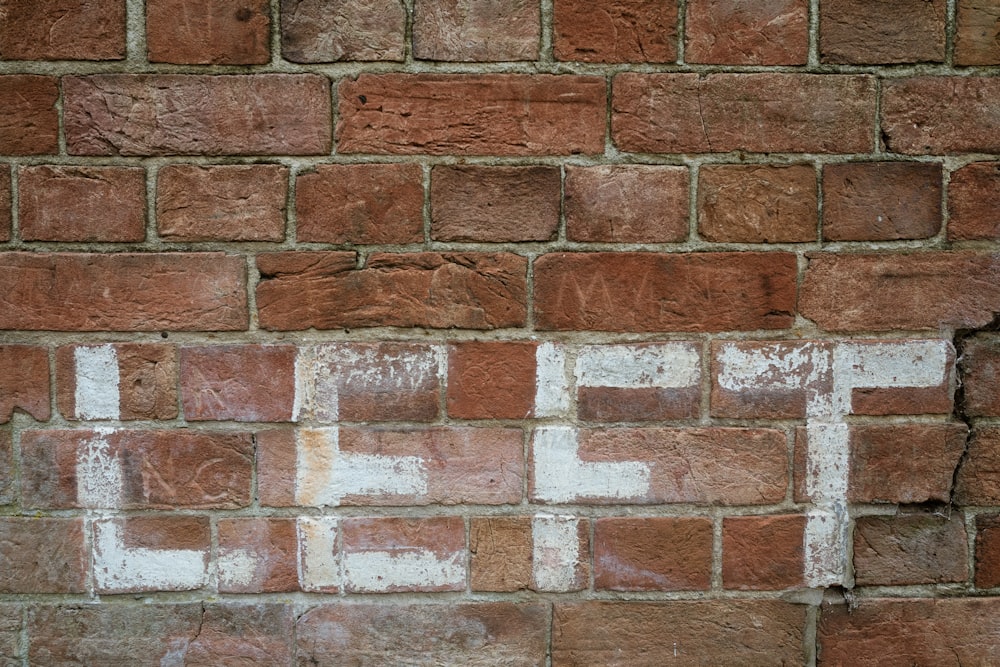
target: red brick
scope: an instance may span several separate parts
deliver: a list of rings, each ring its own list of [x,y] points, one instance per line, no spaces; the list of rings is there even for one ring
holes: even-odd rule
[[[812,165],[705,165],[699,171],[698,198],[699,234],[708,241],[746,243],[787,243],[816,241],[818,211],[816,175]]]
[[[219,591],[227,593],[289,592],[298,590],[298,546],[295,520],[290,518],[258,517],[219,519],[218,524],[218,545]]]
[[[820,61],[827,63],[880,64],[923,62],[943,62],[945,53],[946,0],[824,0],[820,8]]]
[[[11,177],[10,168],[5,164],[0,167],[0,242],[5,242],[9,240],[11,235],[12,218]]]
[[[780,515],[776,516],[757,516],[727,517],[723,519],[722,548],[722,574],[724,587],[728,589],[753,590],[779,590],[803,586],[805,517],[801,515]]]
[[[95,575],[94,590],[99,593],[133,593],[147,591],[169,591],[198,589],[204,584],[208,554],[211,544],[209,517],[168,515],[142,515],[119,518],[93,520],[90,525],[93,530],[93,554]],[[176,569],[163,567],[147,570],[149,551],[178,551],[201,552],[201,575],[199,581],[194,581],[190,563],[175,563]]]
[[[257,484],[259,501],[262,506],[291,506],[296,504],[297,464],[297,454],[296,431],[290,428],[281,428],[254,433],[256,467],[258,471],[258,479]]]
[[[564,155],[580,153],[597,154],[604,152],[606,86],[604,78],[568,75],[479,74],[475,75],[425,74],[362,74],[356,80],[346,79],[340,84],[337,135],[339,153],[380,153],[446,155]]]
[[[248,433],[176,430],[120,430],[109,433],[80,430],[24,431],[20,444],[24,455],[22,479],[25,506],[40,509],[83,508],[164,509],[231,509],[250,505],[253,444]],[[121,471],[120,486],[114,482],[112,461],[116,461]]]
[[[881,125],[887,151],[913,155],[962,153],[1000,153],[1000,119],[995,117],[995,101],[1000,95],[1000,79],[985,77],[940,77],[923,76],[919,77],[886,80],[882,86]]]
[[[145,169],[137,167],[84,167],[37,166],[20,168],[18,176],[19,208],[19,226],[23,240],[95,242],[135,242],[144,240],[146,222]]]
[[[422,168],[415,164],[354,164],[350,165],[318,165],[314,171],[296,176],[297,241],[304,242],[371,244],[392,244],[415,243],[423,241],[423,213],[424,193]]]
[[[845,331],[937,330],[942,327],[971,328],[983,326],[992,320],[994,312],[1000,311],[1000,259],[990,253],[959,252],[923,252],[908,254],[808,254],[809,263],[799,294],[799,312],[826,331]]]
[[[20,410],[29,414],[37,421],[47,421],[50,417],[50,391],[48,350],[44,347],[21,345],[0,345],[0,423],[8,423],[16,410]]]
[[[967,580],[967,540],[964,523],[959,513],[950,518],[934,515],[914,514],[910,515],[859,517],[855,522],[853,560],[857,585],[900,585],[962,582]]]
[[[596,589],[628,591],[647,591],[704,590],[710,587],[712,564],[712,520],[707,518],[680,518],[645,517],[641,518],[602,518],[595,520],[594,543],[594,585]]]
[[[967,165],[952,173],[948,189],[948,207],[949,211],[948,234],[949,240],[1000,240],[1000,162],[981,162]]]
[[[73,155],[142,156],[171,155],[317,155],[330,151],[331,107],[329,79],[311,74],[265,74],[220,76],[103,74],[105,75],[63,77],[64,121],[68,152]]]
[[[22,642],[22,621],[24,614],[22,608],[19,604],[2,604],[0,608],[0,658],[11,665],[23,664],[26,660],[27,642]]]
[[[413,54],[415,59],[444,61],[517,61],[537,59],[541,31],[539,4],[524,0],[420,0],[414,4],[413,35]]]
[[[59,96],[59,87],[56,78],[36,75],[0,75],[0,155],[29,155],[54,154],[58,152],[59,121],[56,106]]]
[[[532,517],[501,517],[475,517],[471,519],[470,536],[470,583],[472,591],[509,592],[530,589],[533,583],[532,563],[533,559]]]
[[[450,417],[462,419],[523,419],[532,416],[536,387],[536,344],[517,342],[461,342],[450,347],[448,354],[447,409]]]
[[[257,290],[260,327],[271,330],[325,329],[380,326],[487,329],[523,326],[526,318],[526,259],[509,253],[416,253],[406,254],[374,253],[369,255],[365,268],[357,268],[354,254],[346,252],[285,252],[258,255],[257,264],[262,277]]]
[[[676,653],[678,664],[723,665],[808,664],[803,643],[808,606],[773,600],[731,600],[649,602],[643,601],[592,601],[556,603],[552,633],[552,666],[559,667],[586,665],[659,665]]]
[[[796,272],[795,255],[783,253],[703,253],[697,254],[609,253],[549,253],[537,258],[534,267],[535,310],[536,326],[544,330],[673,331],[723,331],[745,329],[780,329],[790,327],[793,320]]]
[[[622,73],[613,80],[611,135],[615,145],[626,151],[645,153],[678,153],[743,151],[769,153],[792,152],[846,153],[871,151],[875,113],[875,81],[869,76],[821,75],[772,73],[724,74]]]
[[[923,239],[936,235],[941,228],[942,214],[941,210],[942,170],[940,164],[907,162],[881,162],[877,163],[855,163],[826,165],[823,171],[823,236],[825,240],[840,241],[882,241],[906,239]]]
[[[174,241],[280,241],[284,239],[288,168],[278,165],[253,165],[204,166],[198,165],[168,165],[159,170],[157,178],[156,208],[157,230],[162,239]]]
[[[50,0],[44,3],[33,0],[7,0],[4,4],[4,20],[0,26],[0,57],[4,60],[119,60],[125,56],[125,31],[126,27],[125,4],[124,0]]]
[[[554,0],[554,52],[557,60],[573,60],[589,62],[648,62],[665,63],[675,61],[677,53],[677,9],[675,4],[644,0],[602,0],[597,4],[583,0]]]
[[[550,613],[548,603],[491,602],[435,604],[434,603],[392,603],[328,604],[313,608],[297,619],[298,664],[364,664],[368,662],[398,664],[459,664],[471,667],[488,667],[494,665],[532,665],[545,663]]]
[[[1000,586],[1000,515],[978,515],[976,519],[975,570],[975,584],[977,588],[994,588]]]
[[[56,354],[56,400],[61,414],[68,419],[112,419],[125,420],[148,419],[174,419],[178,416],[177,397],[177,356],[175,348],[168,344],[144,343],[117,343],[104,346],[69,345],[58,348]],[[118,395],[117,413],[98,415],[91,414],[87,401],[90,397],[83,395],[84,405],[78,405],[77,386],[79,373],[87,373],[90,369],[77,367],[76,355],[79,348],[109,347],[117,363]]]
[[[292,345],[218,345],[182,348],[180,356],[180,383],[181,399],[185,418],[190,421],[220,420],[276,422],[292,420],[296,389],[295,382],[296,347]]]
[[[0,505],[11,505],[19,498],[13,447],[13,441],[10,427],[0,429]],[[0,640],[0,647],[2,647],[2,640]]]
[[[978,334],[963,346],[961,364],[963,397],[962,404],[963,412],[970,417],[979,417],[1000,416],[1000,335],[988,334]]]
[[[305,63],[344,61],[400,61],[404,60],[406,12],[404,5],[395,0],[377,0],[338,2],[333,6],[323,0],[281,0],[281,32],[282,54],[289,61]]]
[[[152,0],[147,0],[146,11],[147,46],[150,61],[180,64],[262,64],[269,62],[270,13],[268,0]]]
[[[808,57],[808,2],[804,0],[781,0],[764,3],[746,3],[739,0],[694,0],[687,4],[685,60],[690,63],[753,65],[805,65]]]
[[[519,167],[437,166],[432,170],[431,193],[431,238],[442,241],[473,241],[496,242],[539,241],[553,240],[559,224],[561,189],[560,168],[547,166]]]
[[[684,167],[636,165],[602,165],[589,167],[566,166],[565,196],[566,236],[571,241],[622,243],[656,243],[685,241],[688,235],[688,170]]]
[[[42,593],[83,593],[86,589],[86,575],[88,558],[84,543],[84,520],[80,519],[32,517],[28,518],[4,517],[0,522],[0,561],[5,565],[0,571],[0,592],[5,593],[37,594]]]
[[[1000,6],[993,0],[957,0],[957,12],[955,46],[955,65],[993,65],[1000,64]]]
[[[0,297],[5,308],[0,308],[0,329],[75,331],[243,330],[247,327],[246,269],[243,257],[212,253],[117,254],[48,253],[0,253]],[[42,283],[40,276],[52,276]]]
[[[291,604],[280,604],[259,602],[255,604],[205,604],[198,628],[190,643],[182,643],[184,653],[182,659],[186,665],[271,665],[289,667],[293,664],[295,614]]]
[[[1000,505],[1000,427],[990,426],[982,426],[975,429],[968,446],[967,457],[958,473],[955,494],[955,502],[960,505]]]

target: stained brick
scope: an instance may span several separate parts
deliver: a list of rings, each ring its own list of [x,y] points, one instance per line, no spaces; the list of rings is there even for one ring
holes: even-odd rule
[[[685,60],[692,63],[751,65],[806,65],[808,52],[808,2],[804,0],[781,0],[764,3],[745,3],[738,0],[693,0],[687,4]]]
[[[960,65],[993,65],[1000,64],[1000,6],[993,0],[958,0],[957,5],[955,48],[955,64]]]
[[[221,420],[276,422],[292,420],[296,393],[295,378],[296,347],[291,345],[220,345],[216,346],[182,347],[180,357],[180,380],[181,400],[185,418],[192,421]]]
[[[955,494],[955,502],[960,505],[1000,505],[1000,428],[993,426],[982,426],[975,429],[969,442],[967,457],[958,473]]]
[[[16,408],[30,414],[35,420],[46,421],[50,418],[50,390],[47,347],[19,345],[1,345],[0,350],[0,423],[8,423]]]
[[[994,102],[1000,95],[1000,79],[984,77],[919,76],[885,81],[882,88],[881,125],[887,150],[912,155],[930,154],[977,153],[1000,153],[1000,120],[994,114]]]
[[[0,562],[5,563],[0,573],[0,592],[27,594],[54,593],[83,593],[86,589],[87,554],[84,541],[84,522],[82,518],[4,517],[0,522]]]
[[[820,7],[820,59],[826,63],[878,64],[885,63],[942,62],[945,55],[946,0],[824,0]]]
[[[589,62],[646,62],[665,63],[675,61],[677,52],[677,9],[675,3],[665,3],[648,0],[603,0],[597,3],[580,0],[555,0],[553,8],[554,52],[557,60],[571,60]]]
[[[269,61],[270,15],[269,2],[264,0],[149,0],[146,5],[147,47],[150,61],[180,64],[211,64],[215,65],[262,64]]]
[[[9,240],[11,235],[12,217],[11,178],[10,168],[6,165],[0,165],[0,242],[5,242]]]
[[[594,585],[597,589],[626,591],[675,590],[705,590],[711,584],[712,522],[706,518],[683,518],[637,517],[633,518],[600,518],[595,521],[594,552]]]
[[[986,333],[977,335],[966,343],[962,351],[961,365],[963,388],[963,410],[969,417],[979,417],[1000,416],[1000,336]]]
[[[51,0],[45,3],[32,0],[7,0],[4,4],[4,20],[0,26],[0,57],[4,60],[117,60],[125,57],[126,27],[125,0]]]
[[[991,240],[1000,239],[1000,162],[980,162],[967,165],[952,173],[948,188],[948,208],[949,212],[948,235],[949,240]]]
[[[295,520],[287,518],[259,517],[220,519],[218,523],[218,550],[219,586],[220,592],[239,593],[286,592],[298,590],[298,546]]]
[[[977,588],[992,588],[1000,586],[1000,515],[978,515],[976,519],[975,566],[975,584]]]
[[[306,63],[345,61],[402,61],[404,54],[404,37],[406,21],[406,11],[403,4],[395,0],[376,0],[339,2],[332,6],[324,0],[281,0],[281,40],[283,57],[291,61]]]
[[[538,3],[524,0],[420,0],[414,4],[413,33],[413,52],[416,59],[443,61],[516,61],[537,59],[540,36],[540,9]]]
[[[967,539],[964,522],[958,513],[949,518],[935,515],[916,514],[887,517],[876,516],[860,517],[855,521],[854,542],[854,557],[855,579],[858,585],[896,585],[962,582],[967,579]]]
[[[804,535],[807,517],[800,515],[726,517],[723,521],[722,550],[722,574],[724,587],[728,589],[753,590],[777,590],[798,587],[803,584],[804,562]]]

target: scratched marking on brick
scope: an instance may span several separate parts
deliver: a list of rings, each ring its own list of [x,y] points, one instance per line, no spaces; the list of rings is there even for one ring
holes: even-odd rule
[[[207,582],[208,551],[184,549],[154,549],[142,547],[127,546],[122,519],[97,519],[90,522],[93,529],[94,574],[96,587],[103,592],[120,592],[142,590],[190,590],[203,587]]]
[[[124,473],[122,463],[108,441],[108,437],[114,433],[114,429],[95,429],[95,436],[77,450],[77,500],[82,508],[116,508],[121,506],[124,494]]]
[[[118,419],[120,415],[120,374],[117,353],[114,345],[102,345],[98,346],[79,346],[73,351],[76,378],[75,389],[75,416],[80,419]]]
[[[579,519],[573,516],[563,515],[537,514],[532,518],[532,566],[533,588],[541,592],[562,592],[578,590],[582,587],[579,574],[580,558]]]

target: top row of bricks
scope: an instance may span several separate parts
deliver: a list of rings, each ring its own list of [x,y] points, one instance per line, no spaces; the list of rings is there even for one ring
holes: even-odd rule
[[[673,63],[679,60],[679,36],[683,30],[683,60],[688,63],[734,65],[806,65],[809,51],[810,0],[687,0],[683,17],[673,0],[552,0],[552,49],[555,60],[602,63]],[[464,62],[537,60],[541,55],[543,15],[540,0],[280,0],[281,57],[296,63],[323,63],[345,61],[404,61],[407,57],[408,33],[412,35],[412,57],[418,60]],[[818,13],[820,62],[836,64],[890,64],[946,61],[947,0],[821,0]],[[189,65],[252,65],[270,63],[271,8],[269,0],[145,0],[146,51],[149,62]],[[0,60],[118,60],[126,57],[126,0],[1,0],[0,5]],[[963,66],[1000,64],[1000,3],[995,0],[956,0],[954,64]]]

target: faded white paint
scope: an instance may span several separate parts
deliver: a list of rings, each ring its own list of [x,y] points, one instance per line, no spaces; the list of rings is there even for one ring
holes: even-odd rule
[[[256,554],[248,549],[234,549],[220,550],[217,562],[219,583],[226,586],[246,586],[252,583],[256,574],[258,563]]]
[[[77,452],[76,468],[77,486],[77,501],[81,507],[90,509],[103,508],[119,508],[122,504],[124,493],[124,474],[121,460],[112,450],[107,438],[113,433],[115,429],[105,428],[95,429],[94,437],[84,442]]]
[[[448,587],[464,587],[466,578],[466,560],[464,551],[454,553],[443,559],[430,550],[413,548],[393,551],[369,551],[347,552],[342,555],[345,585],[354,591],[376,593],[402,588],[417,588],[426,589]]]
[[[116,349],[112,344],[96,346],[79,346],[74,349],[75,383],[75,416],[79,419],[91,420],[104,419],[118,419],[120,415],[120,374]]]
[[[208,551],[136,548],[125,546],[121,520],[116,519],[92,520],[94,535],[94,576],[98,589],[110,592],[133,590],[190,590],[203,587],[207,580]]]
[[[562,515],[536,514],[532,521],[532,542],[533,548],[532,567],[533,581],[535,590],[543,592],[565,592],[577,588],[577,570],[580,560],[579,520],[573,516]]]
[[[633,461],[615,462],[588,462],[580,460],[577,429],[564,426],[551,426],[535,429],[533,440],[534,491],[538,499],[548,502],[561,503],[587,499],[618,499],[622,500],[641,498],[649,493],[651,472],[647,463]]]
[[[337,547],[339,528],[338,519],[333,517],[301,517],[297,520],[298,560],[298,576],[300,585],[304,591],[322,591],[341,587],[342,579],[341,564]]]
[[[539,345],[536,350],[536,384],[535,407],[534,413],[536,417],[545,417],[560,416],[566,414],[570,407],[570,395],[566,375],[566,360],[565,349],[550,342],[546,342]]]
[[[307,346],[299,346],[296,351],[296,357],[294,367],[295,392],[294,396],[291,421],[297,422],[304,418],[311,416],[311,406],[315,403],[312,395],[314,385],[312,381],[314,370],[314,360],[311,348]]]
[[[578,354],[575,366],[576,386],[587,387],[638,388],[679,388],[697,385],[700,380],[700,356],[698,348],[691,343],[671,342],[653,345],[585,345]]]
[[[952,348],[950,342],[942,340],[917,340],[913,341],[866,343],[841,343],[835,348],[833,364],[834,382],[834,409],[839,415],[851,412],[851,394],[855,388],[932,387],[940,385],[945,381],[948,370],[948,358]]]

